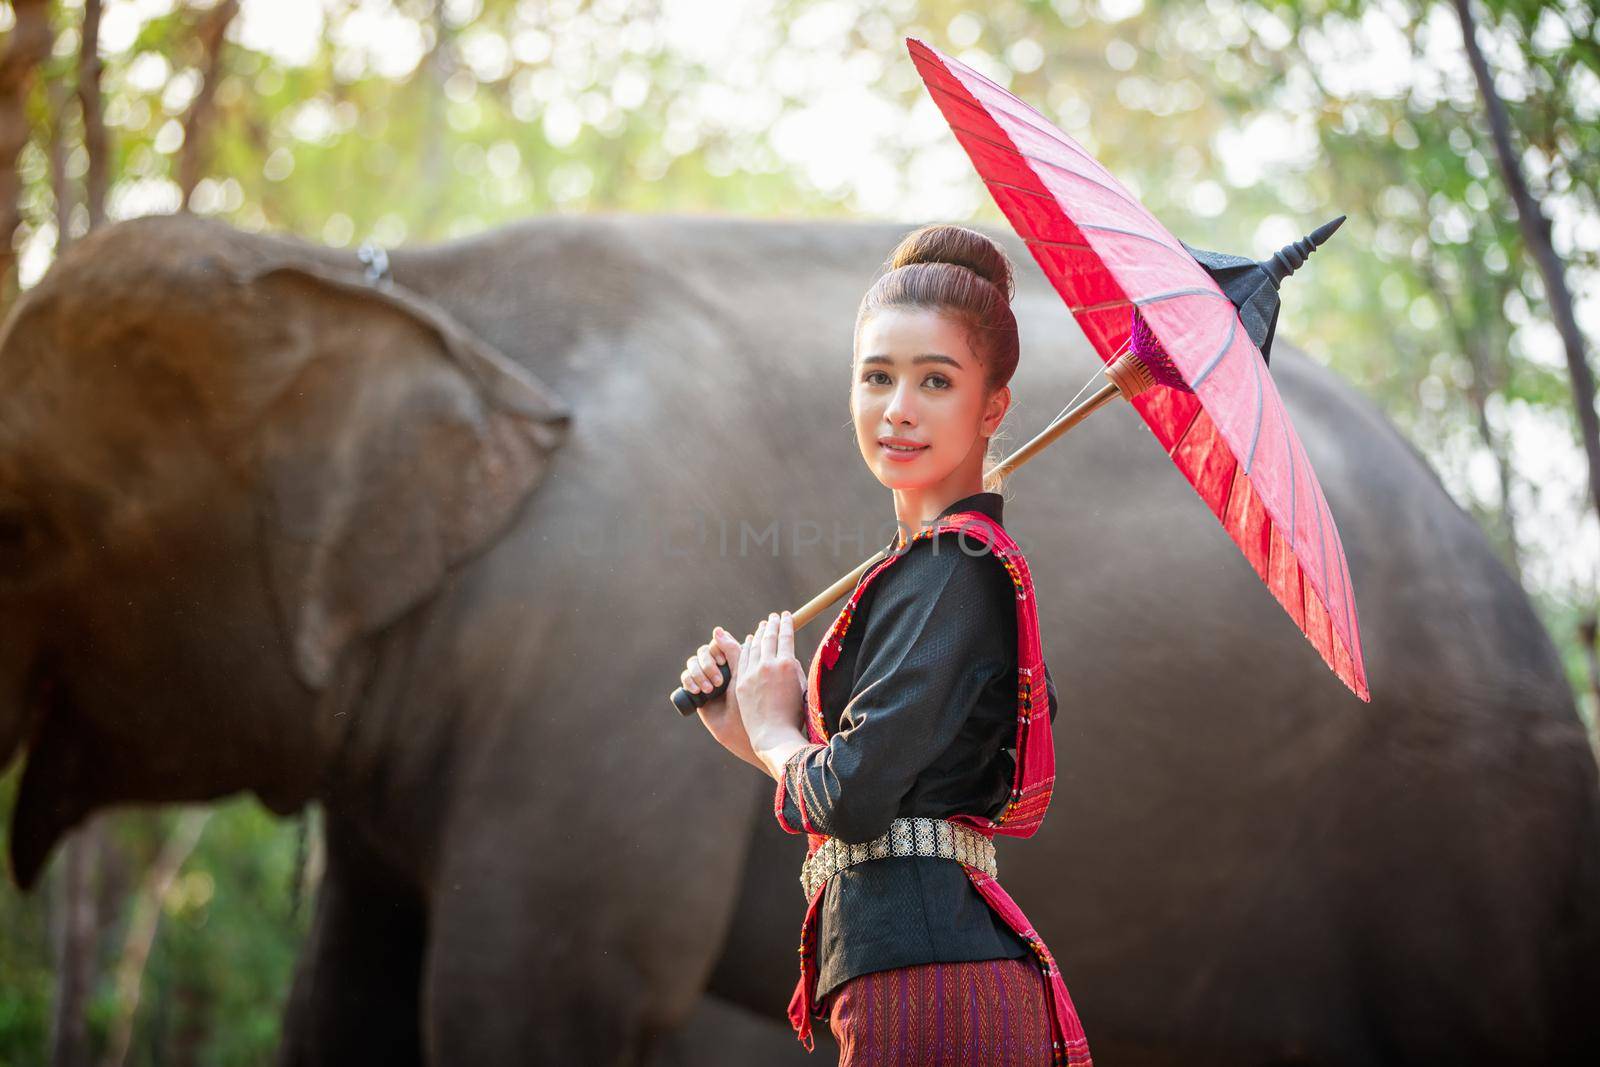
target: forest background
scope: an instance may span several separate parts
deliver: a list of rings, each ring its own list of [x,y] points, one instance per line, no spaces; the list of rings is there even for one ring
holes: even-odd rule
[[[1339,213],[1350,218],[1288,295],[1279,332],[1375,400],[1430,463],[1531,595],[1560,650],[1593,740],[1600,689],[1595,617],[1600,585],[1600,438],[1587,348],[1600,331],[1600,18],[1593,2],[1122,0],[542,0],[18,0],[0,4],[0,232],[0,303],[36,282],[66,245],[99,225],[144,214],[185,210],[343,246],[438,241],[542,213],[622,211],[1004,223],[922,87],[902,42],[915,35],[975,66],[1037,106],[1103,161],[1188,243],[1262,257]],[[238,798],[212,807],[103,814],[72,837],[32,896],[0,888],[0,1062],[105,1065],[267,1064],[321,864],[315,812],[288,822]],[[0,813],[8,821],[18,773],[0,776]]]

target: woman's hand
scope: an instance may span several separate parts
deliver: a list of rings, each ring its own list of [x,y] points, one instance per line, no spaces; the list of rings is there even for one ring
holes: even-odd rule
[[[736,677],[742,647],[721,626],[713,628],[711,642],[701,645],[694,655],[689,658],[680,679],[683,688],[692,693],[712,691],[726,677]],[[734,685],[730,683],[721,696],[708,701],[697,710],[701,721],[716,740],[740,759],[764,771],[765,766],[754,753],[741,717]]]
[[[737,705],[749,741],[762,767],[775,778],[781,771],[782,763],[794,750],[807,744],[803,729],[803,694],[805,682],[805,669],[794,655],[792,615],[786,611],[771,614],[741,646],[734,686],[737,696]]]

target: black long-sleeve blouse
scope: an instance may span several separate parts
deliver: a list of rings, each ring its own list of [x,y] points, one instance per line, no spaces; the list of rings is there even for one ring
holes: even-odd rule
[[[863,592],[834,667],[822,675],[820,702],[831,740],[796,751],[784,767],[784,820],[791,831],[802,827],[798,796],[812,829],[851,842],[865,842],[884,832],[894,817],[998,814],[1012,786],[1017,703],[1016,603],[1013,582],[1002,564],[972,542],[946,533],[914,543]],[[920,963],[1019,957],[1030,951],[983,900],[958,864],[938,857],[886,857],[844,869],[829,879],[819,910],[817,999],[856,974]],[[955,501],[941,515],[973,509],[1001,522],[1003,497],[985,491]],[[1052,720],[1058,703],[1047,668],[1046,683]]]

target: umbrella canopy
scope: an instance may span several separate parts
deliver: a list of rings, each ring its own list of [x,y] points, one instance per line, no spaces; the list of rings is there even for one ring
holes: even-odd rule
[[[1361,651],[1354,595],[1339,533],[1319,484],[1268,371],[1262,348],[1269,348],[1277,316],[1276,282],[1338,224],[1336,220],[1266,263],[1195,249],[1178,240],[1084,148],[1029,105],[978,72],[915,38],[906,38],[910,53],[933,98],[999,206],[1070,309],[1102,360],[1110,364],[1130,348],[1157,357],[1148,361],[1157,380],[1167,384],[1130,398],[1133,405],[1269,589],[1339,678],[1362,700],[1370,700]]]

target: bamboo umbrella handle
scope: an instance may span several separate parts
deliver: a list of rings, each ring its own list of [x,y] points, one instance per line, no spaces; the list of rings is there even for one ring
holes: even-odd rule
[[[862,575],[873,565],[886,557],[886,553],[881,550],[836,581],[793,613],[793,628],[797,632],[838,599],[853,590]],[[671,701],[682,715],[687,716],[696,712],[703,705],[722,696],[732,678],[726,664],[717,672],[724,677],[713,691],[691,693],[680,686],[671,694]]]
[[[1109,381],[1087,399],[1052,423],[1027,443],[986,473],[985,480],[994,475],[1006,475],[1027,463],[1046,447],[1117,396],[1126,395],[1131,399],[1154,384],[1149,372],[1132,352],[1128,352],[1104,369]],[[838,599],[853,590],[860,578],[870,567],[887,556],[881,549],[793,613],[793,628],[797,632]],[[726,676],[711,692],[690,693],[680,686],[671,694],[671,702],[683,716],[691,715],[705,704],[722,696],[731,680],[731,673],[724,664],[718,674]]]

